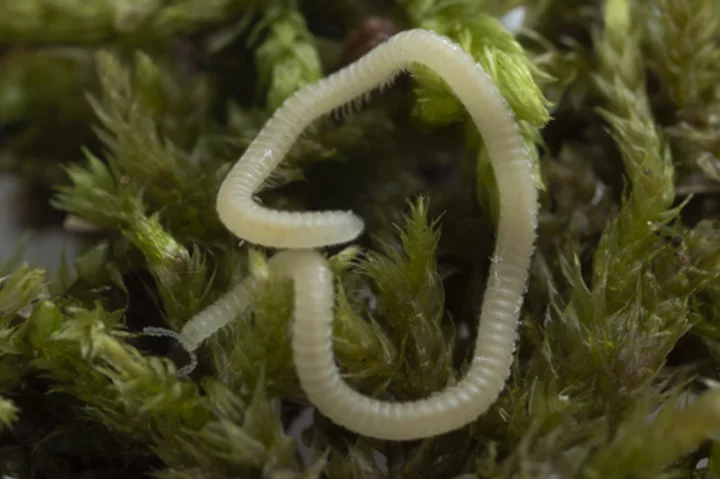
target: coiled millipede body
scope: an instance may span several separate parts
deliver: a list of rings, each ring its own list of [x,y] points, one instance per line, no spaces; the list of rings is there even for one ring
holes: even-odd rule
[[[292,329],[292,346],[299,382],[313,405],[334,422],[362,435],[389,440],[412,440],[449,432],[472,422],[495,402],[510,374],[520,312],[534,246],[538,209],[537,192],[528,153],[511,109],[482,67],[456,44],[432,32],[418,29],[398,33],[351,65],[297,92],[277,110],[223,182],[216,202],[219,216],[228,229],[242,239],[266,247],[289,248],[273,257],[270,264],[274,271],[294,279],[294,323]],[[288,212],[269,209],[256,203],[253,195],[281,161],[303,130],[317,118],[369,94],[371,90],[389,81],[412,63],[424,64],[439,74],[464,105],[482,136],[492,162],[499,193],[499,217],[495,249],[479,321],[479,328],[472,362],[462,381],[424,399],[408,402],[390,402],[371,398],[351,389],[343,379],[333,358],[333,277],[326,259],[315,248],[352,241],[363,232],[363,221],[351,212]],[[249,304],[245,282],[188,323],[181,333],[185,346],[194,350],[204,339],[239,315]]]

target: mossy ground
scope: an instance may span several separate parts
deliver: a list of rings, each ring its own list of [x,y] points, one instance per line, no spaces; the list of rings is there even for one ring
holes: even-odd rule
[[[720,393],[716,381],[720,364],[720,48],[720,4],[714,0],[399,0],[393,1],[243,0],[0,0],[0,56],[1,168],[50,193],[52,207],[83,225],[87,252],[56,275],[19,264],[4,250],[0,287],[0,472],[10,477],[316,478],[593,478],[720,477]],[[447,35],[469,51],[491,75],[515,112],[533,156],[542,203],[539,234],[512,378],[497,404],[476,423],[441,437],[406,443],[389,443],[358,437],[320,417],[301,436],[311,456],[302,460],[287,427],[307,404],[294,372],[289,344],[292,286],[267,273],[267,251],[241,244],[219,223],[213,204],[221,180],[275,108],[289,95],[372,47],[387,32],[389,21],[398,29],[422,27]],[[349,118],[321,120],[304,135],[261,194],[263,203],[282,209],[353,209],[367,221],[368,231],[355,245],[327,250],[337,281],[335,352],[348,381],[363,393],[398,401],[426,396],[460,377],[471,354],[478,311],[494,241],[497,194],[488,158],[462,107],[436,75],[418,66]],[[141,335],[144,326],[176,329],[248,274],[258,278],[252,308],[202,346],[192,378],[177,378],[176,369],[188,359],[175,344]],[[526,22],[516,35],[505,30],[498,18],[522,5]]]

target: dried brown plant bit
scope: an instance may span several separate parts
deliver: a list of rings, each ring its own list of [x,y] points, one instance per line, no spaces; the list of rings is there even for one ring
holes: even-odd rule
[[[352,34],[338,62],[337,70],[353,63],[380,44],[386,41],[394,35],[401,31],[393,22],[386,18],[377,16],[367,18]]]

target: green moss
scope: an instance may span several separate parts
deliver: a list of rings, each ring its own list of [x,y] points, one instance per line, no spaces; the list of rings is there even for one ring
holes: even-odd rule
[[[56,190],[51,206],[92,228],[86,251],[54,277],[9,258],[0,271],[0,471],[17,477],[316,478],[709,477],[720,476],[717,372],[720,361],[720,270],[716,106],[719,81],[717,3],[710,0],[591,0],[527,2],[525,29],[514,35],[504,30],[498,18],[521,3],[511,0],[406,0],[395,2],[343,2],[215,0],[92,2],[30,0],[0,3],[2,142],[0,168]],[[218,221],[214,202],[221,180],[275,109],[293,92],[336,68],[354,31],[370,15],[385,15],[399,26],[431,28],[454,39],[482,65],[498,85],[519,120],[542,189],[539,234],[512,376],[498,402],[475,423],[445,436],[402,444],[359,438],[316,413],[314,423],[297,439],[288,431],[299,409],[309,406],[296,377],[291,354],[292,284],[271,274],[266,260],[275,253],[241,244]],[[487,155],[465,112],[437,75],[413,65],[411,74],[350,118],[318,120],[294,146],[287,161],[258,195],[266,205],[284,209],[352,208],[366,218],[368,233],[352,246],[327,251],[336,285],[334,349],[341,372],[353,388],[375,397],[396,401],[428,396],[460,378],[471,356],[477,318],[493,246],[497,196]],[[180,330],[190,318],[247,276],[252,277],[251,307],[200,347],[198,368],[189,379],[176,374],[187,358],[178,345],[141,334],[146,325]],[[310,449],[307,462],[297,456],[299,439]]]

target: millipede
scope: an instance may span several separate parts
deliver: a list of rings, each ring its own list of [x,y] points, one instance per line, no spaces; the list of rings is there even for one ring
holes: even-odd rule
[[[538,194],[529,155],[515,116],[489,75],[465,50],[447,38],[420,28],[397,33],[348,66],[296,92],[278,108],[224,180],[218,193],[217,210],[222,223],[240,239],[261,246],[284,249],[270,260],[271,271],[294,280],[294,319],[292,327],[293,359],[301,385],[310,402],[329,419],[361,435],[388,440],[413,440],[446,433],[471,423],[490,408],[504,388],[511,369],[517,338],[517,329],[535,243],[538,211]],[[473,357],[465,376],[456,384],[426,398],[405,402],[386,401],[366,396],[352,389],[342,378],[333,353],[334,275],[319,248],[351,242],[364,232],[364,221],[350,211],[293,212],[274,210],[257,203],[254,196],[306,128],[317,119],[367,95],[416,62],[435,71],[464,105],[483,140],[494,170],[499,196],[499,215],[495,247],[482,306]],[[248,278],[186,324],[179,339],[188,350],[194,350],[206,339],[249,307]]]

